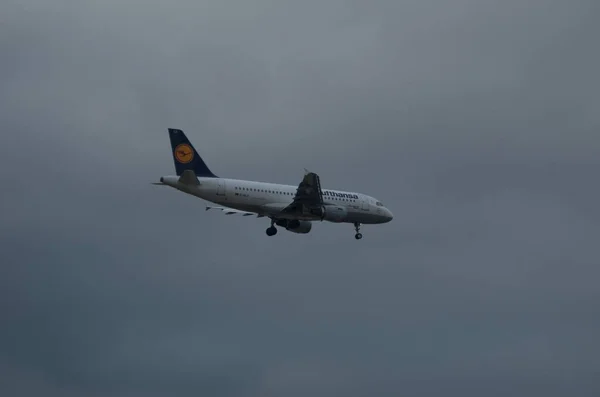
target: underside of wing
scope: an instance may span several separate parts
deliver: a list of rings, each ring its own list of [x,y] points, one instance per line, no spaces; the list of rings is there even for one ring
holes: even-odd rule
[[[283,210],[284,213],[305,213],[308,209],[320,206],[323,204],[323,200],[320,180],[319,176],[315,173],[307,171],[298,187],[292,203]]]
[[[253,216],[253,215],[259,218],[264,216],[264,215],[252,212],[244,211],[226,207],[220,207],[208,206],[207,205],[206,210],[214,209],[216,210],[220,210],[227,215],[232,215]]]

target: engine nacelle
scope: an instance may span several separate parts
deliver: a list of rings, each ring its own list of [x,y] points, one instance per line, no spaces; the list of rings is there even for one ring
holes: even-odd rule
[[[321,207],[321,219],[326,221],[333,222],[341,222],[345,220],[348,216],[348,212],[346,208],[342,206],[330,205],[326,205]]]
[[[293,220],[280,219],[275,223],[279,226],[283,227],[287,230],[292,232],[301,234],[305,234],[310,232],[312,228],[312,222],[309,221]]]

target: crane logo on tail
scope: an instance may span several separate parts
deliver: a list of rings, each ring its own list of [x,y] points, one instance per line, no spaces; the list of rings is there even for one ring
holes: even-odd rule
[[[177,146],[174,151],[174,155],[176,159],[179,163],[185,164],[189,163],[193,160],[194,156],[194,152],[190,145],[184,143]]]

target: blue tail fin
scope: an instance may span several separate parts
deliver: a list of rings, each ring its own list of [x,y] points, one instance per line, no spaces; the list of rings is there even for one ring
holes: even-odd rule
[[[217,176],[213,174],[199,155],[182,130],[169,128],[168,131],[171,144],[176,173],[178,176],[182,175],[185,170],[192,170],[199,177],[211,177],[216,178]]]

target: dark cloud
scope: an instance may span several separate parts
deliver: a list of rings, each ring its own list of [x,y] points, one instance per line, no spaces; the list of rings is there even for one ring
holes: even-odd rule
[[[563,395],[594,396],[600,393],[598,259],[600,190],[597,186],[600,115],[597,1],[458,0],[347,2],[208,2],[106,1],[97,3],[8,0],[0,12],[0,118],[3,122],[0,168],[2,191],[0,235],[0,366],[2,395],[120,396],[189,395],[240,396],[427,395]],[[325,186],[366,192],[383,200],[396,215],[392,224],[364,228],[365,239],[355,242],[351,228],[321,223],[306,237],[281,232],[274,240],[264,237],[265,221],[206,213],[200,200],[148,184],[172,170],[166,127],[183,127],[217,175],[289,183],[299,182],[304,166],[320,174]]]

